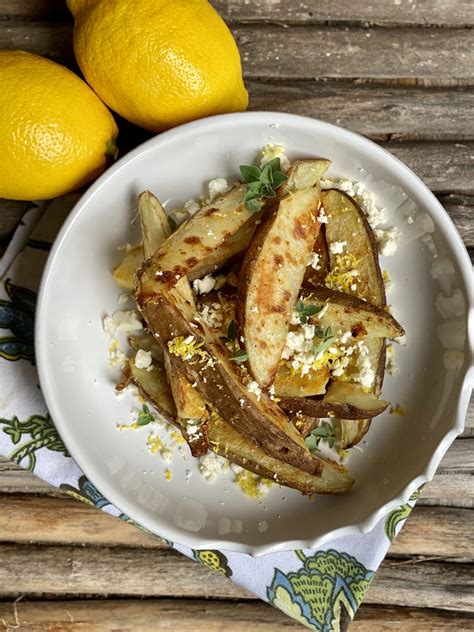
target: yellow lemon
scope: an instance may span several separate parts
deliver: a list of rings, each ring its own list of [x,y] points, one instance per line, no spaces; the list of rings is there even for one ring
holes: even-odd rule
[[[74,35],[74,49],[77,61],[88,83],[108,106],[130,121],[152,131],[160,131],[191,120],[214,114],[245,110],[248,104],[248,95],[243,83],[239,52],[229,29],[214,8],[205,0],[68,0],[68,5],[75,18]]]
[[[119,131],[110,112],[84,81],[64,67],[45,58],[22,51],[0,51],[0,136],[2,143],[0,154],[0,197],[25,200],[46,199],[58,196],[78,188],[100,174],[107,165],[107,154],[115,151],[114,139]]]

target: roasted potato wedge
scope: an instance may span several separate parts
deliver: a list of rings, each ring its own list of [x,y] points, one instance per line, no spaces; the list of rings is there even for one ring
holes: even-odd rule
[[[373,337],[397,338],[404,335],[404,330],[391,314],[383,308],[375,306],[359,298],[341,292],[337,292],[324,287],[319,287],[307,292],[302,293],[301,298],[310,305],[325,306],[324,310],[317,317],[318,323],[323,327],[331,326],[333,335],[341,335],[350,330],[354,338],[358,339],[366,336]]]
[[[358,297],[364,299],[370,304],[381,307],[386,304],[385,290],[382,275],[378,261],[378,251],[374,234],[361,209],[351,197],[341,191],[334,189],[322,190],[321,198],[328,220],[326,227],[326,239],[329,250],[331,272],[338,264],[338,254],[331,254],[331,244],[338,242],[347,242],[346,252],[355,259],[355,266],[359,274],[355,281],[356,288],[353,292],[349,289],[348,293],[353,293]],[[330,289],[340,290],[339,286]]]
[[[326,392],[326,386],[329,380],[329,369],[324,367],[317,371],[313,370],[304,376],[298,373],[292,374],[290,369],[284,365],[280,365],[273,384],[275,396],[280,397],[305,397],[323,394]]]
[[[191,383],[196,382],[198,390],[206,401],[238,431],[256,441],[266,454],[315,475],[321,472],[321,462],[310,453],[303,439],[280,408],[262,391],[249,390],[243,383],[244,371],[232,359],[229,351],[199,317],[196,311],[189,282],[184,276],[173,289],[150,300],[143,307],[143,312],[151,330],[161,343],[169,349],[172,365],[184,374]]]
[[[131,291],[135,289],[135,281],[137,272],[140,268],[144,259],[143,247],[141,243],[134,245],[126,251],[122,261],[116,269],[114,270],[113,277],[118,286],[126,290]]]
[[[211,450],[248,470],[282,485],[296,489],[306,494],[336,494],[346,492],[352,487],[353,481],[346,469],[333,462],[321,460],[321,476],[312,475],[282,461],[268,456],[254,441],[240,433],[216,414],[211,414],[208,431],[209,445]],[[167,380],[163,365],[157,367],[150,373],[140,370],[133,379],[137,385],[143,397],[149,401],[168,421],[183,429],[178,418],[169,406],[172,401],[170,386]]]
[[[209,415],[205,402],[197,390],[191,384],[182,373],[173,369],[168,353],[165,354],[165,367],[168,380],[176,407],[178,420],[181,427],[182,433],[190,448],[192,455],[196,457],[204,455],[209,449],[208,431],[209,427]],[[192,433],[189,429],[193,429]]]
[[[131,348],[137,351],[141,349],[145,351],[151,352],[153,359],[159,361],[163,361],[163,351],[160,345],[152,334],[148,332],[142,332],[142,333],[129,336],[128,340]]]
[[[186,275],[190,280],[199,278],[223,265],[248,246],[256,227],[256,223],[261,217],[261,213],[253,213],[246,208],[242,201],[246,185],[237,182],[227,193],[201,208],[190,220],[184,223],[170,236],[153,256],[145,264],[139,273],[140,281],[137,297],[138,302],[144,303],[151,298],[173,286],[179,278]]]
[[[161,246],[164,241],[171,235],[171,227],[166,213],[157,197],[149,191],[143,191],[138,198],[138,208],[141,224],[143,239],[143,249],[145,259],[149,259]]]
[[[334,189],[330,189],[323,192],[322,197],[324,207],[329,219],[326,229],[326,237],[328,245],[338,241],[347,241],[347,246],[346,250],[355,258],[358,274],[355,293],[358,297],[379,308],[386,305],[385,289],[379,263],[376,240],[372,230],[358,204],[349,195]],[[359,419],[355,424],[353,420],[340,419],[334,423],[340,435],[340,446],[344,449],[357,444],[367,432],[370,426],[370,419]],[[373,339],[369,337],[366,342],[373,365],[376,369],[376,376],[372,390],[377,397],[380,393],[385,369],[385,341],[382,337]],[[332,271],[337,264],[337,255],[330,255],[330,265]]]
[[[264,222],[260,225],[246,253],[241,272],[239,288],[238,319],[245,342],[249,368],[258,384],[265,387],[271,384],[275,377],[288,332],[291,311],[296,301],[309,259],[321,226],[316,217],[320,202],[320,191],[318,183],[328,161],[311,161],[297,161],[291,168],[289,178]]]
[[[173,419],[177,416],[177,411],[167,378],[165,368],[162,362],[153,362],[151,371],[137,368],[134,363],[134,357],[128,360],[128,366],[125,371],[126,381],[121,385],[119,385],[118,390],[130,381],[138,387],[141,395],[153,405],[155,409],[167,419]]]
[[[388,402],[379,399],[372,393],[365,393],[358,385],[348,382],[336,381],[331,383],[324,397],[320,399],[308,397],[298,398],[282,398],[280,404],[283,409],[296,413],[298,412],[310,417],[319,418],[343,418],[349,420],[357,420],[363,418],[372,418],[382,413],[388,407]]]

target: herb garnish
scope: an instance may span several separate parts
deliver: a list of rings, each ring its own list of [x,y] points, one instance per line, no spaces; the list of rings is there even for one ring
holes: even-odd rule
[[[322,422],[322,425],[312,430],[310,434],[306,437],[305,441],[306,445],[311,452],[318,451],[319,449],[319,443],[322,441],[326,441],[331,449],[334,445],[336,437],[334,429],[330,423],[326,422]]]
[[[138,417],[136,421],[136,426],[145,426],[154,421],[154,416],[146,405],[143,405],[143,408]]]
[[[257,212],[261,210],[264,198],[274,198],[276,195],[276,191],[288,178],[281,170],[280,158],[276,157],[265,164],[261,169],[253,165],[240,165],[240,171],[243,179],[247,186],[246,192],[243,200],[247,209],[252,212]]]
[[[303,300],[299,299],[296,303],[295,308],[298,313],[300,320],[301,324],[306,324],[309,317],[320,312],[323,308],[323,306],[309,305],[305,304]]]
[[[332,330],[330,326],[329,326],[324,329],[321,327],[315,328],[315,336],[322,341],[321,342],[313,344],[312,352],[314,356],[317,356],[325,351],[331,346],[335,339],[332,334]]]
[[[237,339],[238,327],[236,320],[232,320],[229,325],[227,332],[227,336],[221,336],[220,339],[234,354],[230,359],[238,364],[242,363],[248,360],[248,355],[244,349],[240,349]]]

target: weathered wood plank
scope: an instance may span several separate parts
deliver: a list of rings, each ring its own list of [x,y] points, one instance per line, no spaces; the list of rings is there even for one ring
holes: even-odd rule
[[[438,474],[448,474],[452,475],[457,474],[463,474],[474,473],[474,438],[465,438],[465,439],[455,441],[445,455],[437,471]]]
[[[471,472],[467,474],[436,474],[432,481],[426,484],[422,494],[418,500],[418,505],[474,508],[474,477]]]
[[[147,600],[110,600],[104,601],[64,601],[36,602],[0,603],[0,619],[12,628],[19,623],[21,631],[48,632],[59,629],[65,632],[115,632],[119,629],[123,632],[158,632],[163,630],[185,632],[245,632],[250,629],[254,632],[301,632],[302,626],[289,618],[280,611],[261,602],[251,601],[240,603],[221,601],[151,599]],[[350,632],[373,632],[375,624],[378,632],[397,632],[401,629],[405,632],[467,632],[474,629],[474,619],[466,614],[410,608],[368,606],[363,604],[350,628]]]
[[[2,544],[0,548],[0,601],[21,596],[40,597],[50,593],[59,596],[84,594],[118,596],[136,596],[145,594],[150,597],[202,597],[252,599],[252,595],[221,575],[187,559],[180,554],[168,549],[155,550],[152,556],[147,549],[127,548],[101,548],[98,556],[96,547],[38,547],[33,556],[31,546]],[[437,608],[447,610],[474,612],[472,593],[474,586],[473,565],[424,562],[414,563],[386,560],[379,570],[366,596],[365,603]]]
[[[155,549],[167,547],[159,538],[147,534],[138,529],[99,510],[70,499],[21,495],[16,496],[1,495],[0,500],[0,542],[60,545],[90,545],[106,547],[121,546]],[[389,554],[437,556],[467,560],[474,559],[471,541],[471,526],[474,514],[471,510],[463,509],[435,508],[416,506],[402,532],[392,545]]]
[[[449,194],[444,196],[439,196],[440,201],[450,216],[463,240],[467,248],[474,246],[474,197],[453,194]],[[474,415],[474,405],[470,406],[470,416]],[[474,425],[474,418],[471,425]]]
[[[4,239],[14,231],[26,210],[29,202],[0,199],[0,240]]]
[[[264,27],[248,25],[234,27],[233,31],[242,55],[244,74],[249,79],[295,80],[332,78],[337,79],[376,79],[380,81],[399,79],[434,80],[438,85],[444,81],[451,86],[454,79],[468,84],[474,82],[474,52],[471,29],[427,29],[407,28],[381,29],[377,28],[307,27],[283,29],[277,26]],[[6,27],[0,30],[0,48],[20,48],[69,62],[73,59],[71,34],[72,28],[71,23],[54,23],[9,21]]]
[[[430,0],[403,0],[391,3],[385,2],[369,2],[355,3],[348,0],[307,0],[303,2],[295,2],[291,0],[280,0],[276,2],[269,0],[254,0],[250,3],[239,0],[212,0],[213,5],[226,21],[233,23],[241,21],[274,22],[283,24],[354,23],[389,25],[398,24],[414,25],[461,26],[468,26],[474,23],[471,0],[445,0],[441,3]],[[66,17],[68,13],[63,0],[0,0],[0,16],[30,19],[57,19]]]
[[[289,112],[321,119],[347,128],[377,140],[397,140],[452,139],[457,141],[473,139],[472,112],[474,108],[474,93],[471,88],[461,87],[451,89],[392,86],[334,82],[321,83],[311,82],[274,83],[261,81],[247,81],[247,87],[250,93],[250,109]]]

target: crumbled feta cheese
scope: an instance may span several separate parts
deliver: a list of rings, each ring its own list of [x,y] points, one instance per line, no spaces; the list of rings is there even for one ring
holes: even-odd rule
[[[187,423],[186,428],[186,432],[189,438],[192,439],[196,439],[202,434],[200,426],[199,420],[188,420]]]
[[[202,279],[197,279],[193,281],[193,287],[194,291],[198,294],[206,294],[214,289],[216,283],[216,279],[211,275],[207,275]]]
[[[250,393],[254,394],[257,398],[257,400],[260,400],[261,396],[261,388],[257,382],[255,381],[250,381],[247,385],[247,389]]]
[[[105,332],[110,338],[115,339],[118,332],[130,333],[142,329],[143,325],[139,318],[137,313],[133,310],[126,311],[120,310],[116,310],[112,316],[105,316],[103,320],[103,327]]]
[[[395,364],[394,355],[394,350],[393,345],[387,345],[386,350],[386,372],[390,375],[394,375],[398,372],[398,368]]]
[[[131,295],[127,293],[121,293],[117,300],[117,304],[120,306],[122,306],[126,304],[131,298]]]
[[[340,338],[341,343],[345,345],[348,341],[352,339],[352,332],[350,331],[348,331],[343,334],[342,335]]]
[[[149,372],[152,368],[152,356],[151,351],[146,351],[140,348],[136,353],[134,363],[136,368],[141,369],[145,369]]]
[[[354,377],[355,381],[361,384],[362,388],[367,390],[371,388],[375,379],[375,371],[371,363],[367,348],[363,342],[358,344],[359,352],[359,356],[357,359],[357,363],[358,373]]]
[[[167,448],[163,448],[160,452],[160,454],[162,458],[165,463],[170,463],[173,459],[173,452],[171,449]]]
[[[109,365],[111,368],[120,367],[124,366],[127,361],[127,358],[123,352],[118,348],[114,348],[109,350]]]
[[[413,224],[414,222],[414,221],[413,217],[409,216],[408,216],[406,220],[408,224]]]
[[[224,193],[228,190],[229,186],[227,180],[221,177],[220,178],[216,178],[210,181],[208,185],[209,197],[210,201],[212,201],[220,195]]]
[[[324,207],[321,206],[318,214],[317,221],[322,224],[327,224],[329,220],[328,216],[326,215]]]
[[[190,216],[192,216],[196,214],[200,209],[200,204],[193,199],[189,199],[184,205],[184,208]]]
[[[307,264],[308,268],[309,266],[311,267],[315,270],[319,270],[320,268],[319,264],[320,256],[318,253],[313,252],[310,256],[309,260]]]
[[[393,227],[386,230],[384,229],[376,229],[375,234],[377,239],[378,247],[380,255],[385,256],[393,256],[396,252],[398,247],[398,243],[401,233],[397,228]]]
[[[347,241],[335,241],[337,242],[332,242],[329,246],[329,250],[330,254],[341,254],[345,251],[344,250],[347,245]]]
[[[310,324],[302,324],[301,326],[303,330],[304,338],[307,340],[311,340],[314,338],[315,334],[315,326]]]
[[[199,470],[208,483],[214,483],[222,472],[229,468],[229,461],[225,458],[218,455],[213,452],[210,452],[199,458]]]
[[[285,148],[280,145],[267,144],[261,151],[260,169],[271,160],[277,157],[281,158],[280,159],[280,164],[282,171],[287,171],[290,165],[290,162],[284,152]]]

